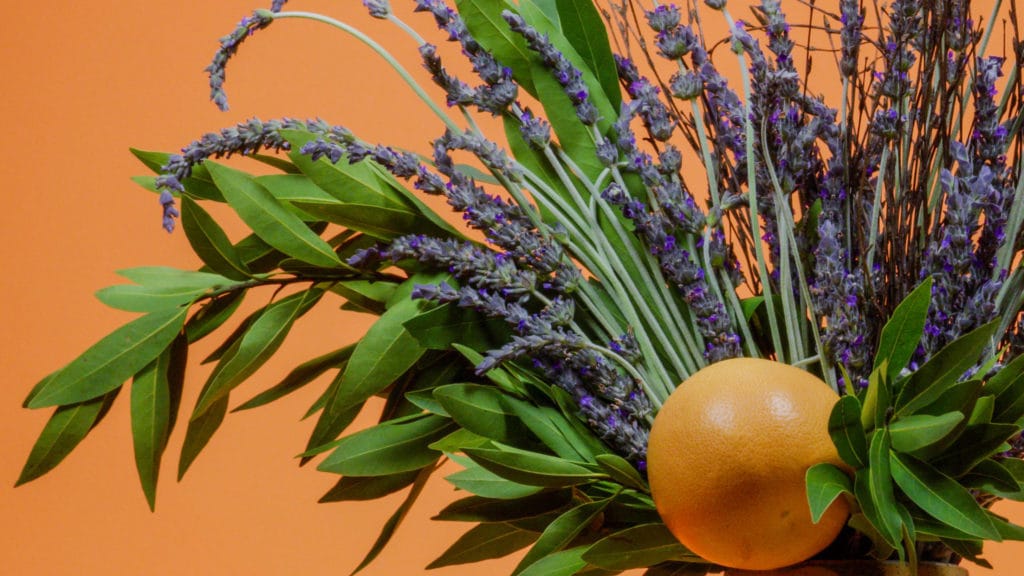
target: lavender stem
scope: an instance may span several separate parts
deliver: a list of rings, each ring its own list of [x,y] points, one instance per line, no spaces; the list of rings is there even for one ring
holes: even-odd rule
[[[745,141],[747,160],[747,169],[748,201],[752,233],[761,229],[758,214],[756,190],[756,168],[754,160],[754,131],[751,117],[752,113],[751,104],[752,99],[750,77],[746,60],[741,51],[736,54],[740,65],[741,76],[745,100]],[[784,352],[776,316],[775,305],[765,259],[764,249],[760,242],[755,237],[754,246],[765,304],[767,308],[769,325],[774,349],[780,362],[785,362]],[[727,9],[723,7],[721,11],[727,22],[729,28],[732,33],[736,34],[736,24]]]

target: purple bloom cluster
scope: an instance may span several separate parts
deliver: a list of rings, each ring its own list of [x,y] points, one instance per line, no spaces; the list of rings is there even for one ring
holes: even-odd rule
[[[484,84],[476,88],[471,88],[454,77],[438,72],[441,68],[440,59],[436,54],[436,50],[421,48],[426,67],[430,71],[435,82],[449,94],[448,105],[473,103],[480,110],[496,115],[502,115],[517,99],[519,86],[513,79],[511,69],[501,64],[471,36],[464,22],[456,11],[449,7],[441,0],[416,0],[415,11],[432,13],[438,27],[447,32],[449,41],[459,42],[464,53],[472,63],[474,72],[483,80]]]
[[[450,129],[431,142],[430,159],[360,141],[345,129],[318,122],[252,120],[204,137],[170,158],[157,180],[168,231],[178,215],[173,196],[205,158],[289,149],[281,130],[303,130],[315,136],[300,152],[333,162],[370,160],[424,193],[442,195],[470,228],[483,232],[485,243],[411,235],[358,252],[349,263],[372,270],[398,264],[447,271],[451,282],[416,287],[413,297],[465,307],[508,323],[512,335],[477,367],[480,373],[510,361],[526,365],[573,396],[584,419],[619,452],[642,466],[650,407],[637,379],[648,376],[664,390],[671,372],[744,354],[738,333],[750,334],[750,351],[783,355],[783,340],[795,359],[812,358],[819,333],[823,367],[840,366],[841,386],[865,385],[883,320],[919,281],[931,277],[933,290],[924,336],[910,368],[918,366],[944,345],[1001,314],[1017,315],[1003,340],[1013,355],[1024,349],[1024,322],[1019,309],[999,310],[1006,286],[1020,285],[1020,271],[1007,270],[1023,243],[1014,206],[1019,167],[1008,165],[1007,151],[1019,146],[1021,96],[997,97],[1004,58],[984,56],[965,0],[935,3],[893,0],[878,14],[885,17],[866,42],[865,10],[858,0],[838,0],[837,55],[845,90],[844,118],[811,93],[795,59],[798,49],[778,0],[762,0],[754,10],[758,29],[737,21],[727,41],[745,64],[745,103],[717,70],[698,26],[684,25],[681,10],[670,3],[642,13],[654,35],[653,49],[678,69],[666,82],[658,73],[645,77],[631,57],[614,56],[625,97],[616,118],[601,118],[587,82],[589,59],[572,60],[512,2],[490,26],[505,27],[505,38],[525,45],[569,99],[577,117],[558,118],[559,139],[553,140],[551,123],[518,101],[522,69],[505,66],[472,36],[463,18],[443,0],[414,0],[415,10],[429,14],[472,65],[478,79],[465,82],[448,71],[435,44],[420,45],[420,60],[451,106],[497,115],[536,153],[516,160],[477,130]],[[530,202],[581,212],[566,221],[573,233],[633,230],[638,247],[652,255],[650,273],[671,290],[706,347],[702,358],[671,358],[671,368],[641,354],[657,350],[643,326],[617,326],[616,310],[587,310],[602,298],[602,277],[589,282],[577,264],[596,257]],[[731,290],[743,283],[737,251],[755,273],[748,287],[779,294],[784,335],[772,334],[738,316],[742,306]],[[257,11],[223,39],[209,71],[213,102],[225,110],[224,67],[248,36],[268,25],[285,1],[275,0],[270,11]],[[592,181],[563,129],[578,120],[593,137],[600,176]],[[709,207],[699,204],[690,186],[704,186],[703,177],[690,178],[679,139],[712,163],[700,169],[708,177]],[[458,155],[470,156],[493,175],[503,191],[482,185],[455,162]],[[393,20],[389,0],[362,0],[372,17]],[[722,10],[725,0],[704,0],[708,7]],[[761,241],[769,246],[766,261],[756,249]],[[627,37],[632,23],[626,19],[618,32]],[[688,355],[702,352],[687,339]],[[955,126],[957,113],[969,119]]]
[[[273,17],[261,11],[256,11],[250,16],[242,19],[233,31],[220,39],[220,46],[211,63],[205,70],[208,74],[211,93],[211,100],[223,111],[228,110],[227,96],[224,90],[224,84],[226,77],[226,65],[235,54],[244,40],[259,30],[267,27],[273,21]],[[275,2],[274,7],[279,11],[284,1]]]
[[[859,0],[841,0],[840,4],[841,38],[841,55],[840,70],[844,77],[849,78],[857,74],[858,66],[858,61],[864,17],[864,10]]]
[[[546,34],[542,34],[529,24],[520,16],[506,9],[501,15],[509,25],[512,31],[520,35],[526,40],[528,47],[539,55],[543,64],[551,71],[554,77],[567,94],[575,109],[578,118],[585,125],[594,125],[600,120],[598,110],[589,97],[589,89],[583,79],[582,73],[550,41]]]
[[[439,303],[452,303],[505,321],[514,333],[506,344],[488,352],[476,370],[482,374],[505,362],[528,359],[550,382],[573,394],[583,416],[603,439],[619,453],[639,464],[645,459],[647,432],[644,420],[652,408],[636,382],[624,375],[591,344],[587,338],[571,328],[575,306],[566,291],[556,288],[554,297],[538,306],[533,296],[536,291],[552,291],[561,272],[543,277],[535,271],[522,268],[518,259],[504,252],[496,252],[468,242],[417,235],[398,238],[387,246],[360,251],[348,263],[362,267],[375,267],[388,260],[395,262],[411,258],[431,268],[447,270],[460,285],[456,288],[447,283],[417,286],[412,296]],[[634,361],[640,359],[633,338],[627,334],[609,343],[609,348]]]
[[[928,246],[923,273],[933,277],[932,300],[919,357],[925,358],[958,337],[993,319],[996,313],[995,297],[1002,285],[1004,278],[1002,274],[992,275],[994,248],[985,245],[985,235],[976,247],[973,238],[981,226],[982,214],[1001,214],[1001,208],[995,200],[1001,193],[993,184],[994,173],[988,165],[982,165],[976,170],[963,144],[955,143],[953,153],[958,162],[959,168],[956,174],[945,168],[941,170],[940,181],[945,197],[944,219],[937,237]]]
[[[329,132],[335,129],[319,121],[304,122],[286,118],[264,122],[254,118],[250,120],[222,130],[218,133],[209,133],[183,148],[181,154],[171,156],[161,169],[161,173],[156,180],[156,185],[160,193],[160,202],[163,208],[163,226],[169,232],[173,231],[175,219],[179,215],[174,200],[173,193],[185,192],[183,181],[191,175],[193,167],[209,158],[229,157],[236,154],[246,155],[255,153],[263,149],[276,151],[289,149],[289,143],[281,137],[280,131],[284,129],[300,129],[315,132]]]
[[[651,253],[657,258],[666,280],[679,289],[690,310],[697,319],[697,325],[706,344],[705,359],[712,362],[741,355],[740,340],[733,330],[730,317],[723,302],[709,289],[704,269],[677,239],[693,233],[664,214],[649,210],[641,201],[631,198],[616,183],[603,191],[602,197],[611,204],[619,206],[624,216],[633,222],[636,232],[650,248]]]

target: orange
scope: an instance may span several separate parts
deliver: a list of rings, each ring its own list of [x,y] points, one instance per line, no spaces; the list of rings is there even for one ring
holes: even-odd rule
[[[728,567],[752,570],[769,570],[805,561],[832,542],[848,519],[848,505],[839,498],[816,524],[812,523],[806,494],[805,473],[810,466],[823,462],[843,465],[827,432],[828,417],[838,397],[822,380],[799,368],[763,359],[739,358],[715,363],[693,374],[672,393],[658,413],[650,434],[647,458],[648,474],[654,503],[666,525],[685,547],[711,562]]]

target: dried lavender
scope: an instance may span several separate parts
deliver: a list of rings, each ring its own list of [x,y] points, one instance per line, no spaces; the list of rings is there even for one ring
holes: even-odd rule
[[[864,9],[858,1],[839,2],[838,59],[846,93],[840,114],[814,95],[800,75],[796,46],[778,0],[764,0],[753,10],[759,29],[732,18],[723,0],[705,2],[729,23],[731,45],[743,64],[742,100],[713,63],[697,21],[686,26],[677,7],[663,4],[643,13],[655,36],[652,50],[678,68],[666,79],[641,73],[634,58],[616,54],[617,71],[627,97],[617,114],[599,113],[585,67],[573,63],[523,14],[510,7],[501,14],[509,34],[521,37],[535,60],[544,65],[572,103],[578,121],[592,139],[595,156],[585,170],[574,143],[553,137],[550,122],[518,101],[520,70],[507,67],[474,38],[459,13],[440,0],[415,0],[415,11],[427,13],[468,58],[479,81],[465,82],[448,72],[435,46],[418,38],[422,62],[447,99],[467,119],[468,131],[446,119],[447,131],[431,143],[431,159],[360,141],[343,129],[297,122],[206,137],[171,160],[158,181],[167,224],[177,216],[171,192],[180,190],[192,167],[207,157],[288,148],[277,132],[283,127],[306,130],[316,137],[301,150],[315,159],[373,161],[419,191],[443,195],[469,226],[484,233],[485,245],[411,235],[360,253],[351,263],[371,267],[407,260],[452,274],[453,283],[418,287],[415,297],[467,307],[507,322],[515,336],[488,354],[481,369],[531,359],[533,368],[573,395],[589,423],[618,450],[640,461],[648,399],[656,405],[671,385],[645,399],[643,386],[677,380],[706,363],[746,353],[820,365],[829,382],[858,387],[865,384],[881,322],[919,280],[932,277],[934,292],[925,337],[912,367],[953,339],[999,315],[1018,316],[1022,302],[1005,287],[1020,285],[1019,272],[1007,268],[1019,249],[1020,214],[1013,215],[1017,170],[1006,161],[1020,124],[1006,119],[1019,108],[1019,98],[997,98],[1003,60],[974,53],[979,41],[963,0],[937,6],[894,0],[873,44],[864,40]],[[501,117],[534,154],[523,164],[480,133],[469,112],[473,109]],[[269,23],[270,14],[260,11],[225,38],[211,71],[211,84],[223,93],[223,65],[248,35]],[[734,288],[742,283],[765,297],[771,335],[751,331]],[[963,145],[951,110],[961,86],[969,86],[971,125]],[[454,162],[461,153],[477,159],[500,185],[499,191],[480,184]],[[696,181],[679,142],[684,138],[707,162]],[[397,22],[387,1],[364,0],[371,16]],[[699,203],[707,184],[709,203]],[[946,72],[922,77],[921,70]],[[661,316],[672,318],[664,332]]]
[[[256,11],[250,16],[242,19],[233,31],[220,39],[220,46],[211,63],[205,69],[209,76],[210,94],[211,99],[223,112],[228,110],[227,96],[224,90],[224,84],[226,77],[226,67],[229,61],[235,54],[243,42],[257,31],[266,28],[273,21],[273,17],[262,11]],[[285,2],[277,0],[270,11],[278,12]]]
[[[157,189],[160,190],[160,201],[163,208],[163,227],[169,232],[173,231],[175,218],[179,215],[174,203],[173,193],[185,191],[183,181],[190,176],[194,166],[209,158],[229,157],[236,154],[247,155],[256,153],[261,150],[277,151],[289,149],[290,145],[280,134],[281,129],[297,129],[318,132],[328,132],[334,129],[321,122],[310,122],[306,123],[288,118],[263,122],[256,118],[222,130],[218,133],[209,133],[182,149],[181,154],[172,155],[161,169],[161,173],[156,180]]]
[[[576,111],[576,115],[583,124],[589,126],[596,124],[600,118],[597,108],[590,99],[590,89],[586,84],[580,71],[552,44],[547,36],[539,32],[522,17],[506,9],[502,15],[512,31],[522,36],[526,41],[529,48],[540,56],[542,62],[551,72],[570,100]]]

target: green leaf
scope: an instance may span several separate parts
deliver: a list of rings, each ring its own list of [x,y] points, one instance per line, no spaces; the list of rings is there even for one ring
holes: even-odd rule
[[[572,501],[572,491],[567,489],[538,492],[516,499],[495,499],[473,496],[463,498],[449,504],[436,515],[432,520],[449,521],[500,523],[517,521],[542,515],[557,510],[564,510]]]
[[[28,408],[75,404],[93,399],[121,386],[126,380],[139,371],[162,352],[182,329],[188,309],[182,308],[150,313],[121,327],[102,339],[57,373],[42,386],[28,404]]]
[[[964,419],[964,414],[955,411],[936,416],[923,414],[917,414],[900,418],[892,422],[889,427],[893,449],[906,453],[912,453],[941,441],[952,433]]]
[[[917,534],[923,536],[927,536],[938,539],[969,540],[974,539],[971,535],[963,531],[936,520],[923,512],[919,512],[913,518]]]
[[[623,458],[614,454],[601,454],[596,456],[596,461],[605,472],[615,481],[626,487],[636,489],[644,493],[650,493],[650,487],[633,465]]]
[[[145,266],[118,270],[119,275],[138,284],[159,287],[165,287],[205,289],[234,284],[229,279],[219,274],[200,271],[187,270],[163,266]]]
[[[858,474],[855,480],[855,491],[857,495],[857,501],[861,508],[861,512],[852,513],[847,525],[867,537],[872,544],[871,556],[877,559],[886,559],[891,558],[896,549],[888,543],[869,518],[868,514],[875,514],[874,507],[870,500],[869,490],[867,486],[867,474]]]
[[[450,414],[444,408],[441,403],[436,400],[433,395],[433,389],[425,389],[407,392],[404,397],[411,403],[421,409],[440,416],[450,417]]]
[[[825,512],[843,492],[854,495],[853,484],[845,472],[830,463],[821,463],[813,466],[808,469],[805,476],[809,506],[813,523],[817,523]]]
[[[323,503],[345,501],[365,501],[378,499],[398,491],[412,484],[420,474],[420,469],[410,471],[379,476],[355,477],[342,477],[318,502]]]
[[[587,562],[581,558],[589,546],[578,546],[543,556],[520,572],[518,576],[572,576],[577,574],[587,566]]]
[[[1024,354],[1016,358],[1000,370],[985,383],[984,392],[995,396],[994,420],[1000,422],[1015,422],[1024,416],[1024,363]]]
[[[979,361],[984,351],[990,346],[993,333],[999,325],[998,320],[978,328],[946,345],[907,379],[900,390],[895,405],[895,416],[909,415],[933,402],[957,382],[964,373]]]
[[[966,427],[953,445],[932,461],[935,466],[953,477],[958,477],[969,471],[977,464],[997,452],[1006,441],[1019,432],[1020,428],[1014,424],[980,424]]]
[[[38,381],[27,394],[22,403],[22,408],[28,408],[32,400],[48,383],[51,380],[61,371],[59,369],[50,373]]]
[[[409,493],[398,508],[386,522],[373,546],[352,574],[357,573],[370,564],[385,547],[421,493],[435,467],[430,466],[421,470]]]
[[[115,399],[119,389],[115,389],[103,395],[83,402],[58,407],[47,422],[34,445],[15,485],[19,486],[42,476],[58,465],[86,436],[93,428]]]
[[[149,312],[165,310],[190,303],[210,290],[227,287],[235,282],[223,276],[209,273],[157,267],[148,267],[120,271],[119,274],[134,280],[140,284],[111,286],[99,290],[96,294],[97,298],[108,306],[122,310],[138,312]]]
[[[861,419],[862,408],[860,402],[856,396],[846,395],[839,399],[831,411],[828,426],[829,433],[840,457],[853,468],[858,469],[866,466],[868,462],[868,449],[866,436]]]
[[[1024,499],[1024,495],[1021,494],[1021,486],[1013,474],[1005,466],[995,459],[989,458],[980,462],[959,480],[967,488],[982,490],[1003,498],[1018,500]]]
[[[615,502],[610,505],[605,511],[604,520],[607,526],[618,525],[622,526],[655,523],[661,523],[662,521],[654,505],[653,501],[647,493],[624,491]]]
[[[595,462],[594,455],[586,451],[584,445],[578,441],[577,434],[560,410],[551,406],[534,404],[507,396],[502,400],[522,422],[534,436],[540,439],[541,443],[557,455],[570,460]]]
[[[983,542],[980,540],[969,540],[947,539],[944,538],[940,540],[955,553],[961,557],[980,566],[991,570],[993,567],[989,562],[979,557],[983,548]]]
[[[1010,522],[1003,518],[993,513],[989,510],[985,510],[989,519],[996,528],[1003,540],[1018,541],[1024,541],[1024,527]]]
[[[264,307],[258,309],[246,316],[217,348],[201,361],[202,365],[222,359],[228,352],[237,347],[238,343],[245,334],[251,327],[256,320],[268,309]]]
[[[180,350],[188,350],[180,336],[175,344],[163,352],[152,362],[134,376],[131,387],[131,425],[136,466],[142,488],[151,510],[155,509],[156,486],[158,480],[160,463],[169,438],[172,395],[172,388],[182,389],[185,358]],[[171,367],[176,360],[179,365]],[[175,354],[175,347],[180,351]],[[172,385],[171,378],[176,380]]]
[[[619,110],[621,105],[621,95],[616,65],[611,49],[604,21],[593,3],[573,0],[556,0],[558,19],[552,19],[565,37],[586,64],[588,69],[593,72],[603,92],[613,110]]]
[[[507,405],[505,395],[493,386],[474,384],[450,384],[433,389],[433,396],[450,416],[462,427],[476,434],[511,445],[522,444],[524,440],[533,444],[532,435],[522,422]]]
[[[908,364],[922,337],[931,299],[932,280],[930,276],[910,293],[896,308],[882,330],[875,358],[874,365],[878,367],[884,359],[888,361],[887,372],[888,382],[894,382],[900,373]]]
[[[345,298],[348,304],[354,305],[363,311],[377,315],[382,315],[386,308],[385,304],[393,295],[396,288],[396,283],[373,280],[363,280],[357,279],[353,280],[340,281],[331,286],[331,290]]]
[[[466,468],[447,476],[446,480],[456,487],[478,496],[493,499],[514,500],[538,493],[543,488],[535,486],[529,486],[516,483],[501,477],[470,461]]]
[[[701,562],[700,558],[681,545],[663,523],[633,526],[609,535],[595,543],[581,557],[591,565],[610,570],[624,570],[647,567],[670,561],[680,561]]]
[[[861,417],[862,426],[867,431],[882,427],[886,424],[891,400],[892,389],[887,378],[887,362],[883,360],[882,364],[876,366],[869,377],[869,384],[864,396]]]
[[[520,130],[521,122],[511,115],[503,115],[503,124],[506,143],[516,161],[526,169],[548,185],[554,191],[565,200],[569,201],[570,197],[557,173],[543,154],[531,146],[525,139]],[[541,210],[544,220],[550,223],[555,217],[541,206]]]
[[[308,442],[299,465],[305,465],[312,456],[333,448],[330,443],[342,433],[353,422],[360,412],[365,402],[364,402],[328,413],[327,408],[339,394],[341,376],[340,374],[310,408],[303,418],[307,418],[318,411],[322,411]]]
[[[192,418],[198,417],[215,402],[250,376],[274,354],[283,342],[295,321],[315,305],[323,294],[321,290],[311,289],[292,295],[266,307],[265,311],[256,319],[235,346],[223,357],[215,368],[199,399]]]
[[[314,430],[308,449],[331,441],[344,430],[354,417],[351,411],[354,406],[360,406],[368,399],[390,385],[415,364],[425,351],[404,327],[404,322],[420,313],[419,301],[404,298],[386,311],[366,332],[356,345],[334,392],[328,400]]]
[[[385,422],[376,426],[360,431],[341,439],[331,454],[318,466],[317,470],[351,476],[377,476],[405,472],[422,468],[433,463],[441,456],[440,452],[430,449],[428,445],[451,432],[455,428],[449,419],[433,415],[428,415],[407,422],[399,423]]]
[[[206,168],[202,163],[192,166],[191,175],[181,180],[181,182],[187,193],[198,198],[220,202],[224,202],[224,198],[213,182]],[[162,167],[166,165],[171,155],[168,153],[130,149],[131,152],[151,170],[155,173],[162,174]]]
[[[617,496],[613,495],[607,498],[581,504],[564,513],[549,524],[535,544],[522,559],[512,573],[518,574],[537,561],[568,546],[573,540],[592,524],[603,511]]]
[[[184,331],[190,344],[202,339],[224,324],[237,310],[244,299],[246,293],[243,289],[220,295],[203,304],[200,308],[185,324]]]
[[[290,156],[295,165],[320,189],[328,194],[332,201],[322,196],[316,196],[307,186],[305,199],[293,201],[295,206],[316,216],[383,239],[389,239],[401,234],[418,233],[441,237],[462,238],[462,234],[434,212],[414,194],[410,192],[383,169],[369,160],[352,164],[343,159],[335,165],[325,159],[314,160],[300,152],[303,145],[315,138],[311,133],[297,131],[282,131],[282,135],[290,142],[292,149]]]
[[[601,477],[580,463],[575,463],[558,457],[515,449],[509,447],[500,449],[473,448],[465,450],[466,455],[485,468],[502,477],[525,485],[554,487],[580,484]]]
[[[741,305],[745,320],[749,323],[759,308],[764,305],[765,300],[763,296],[755,296],[741,300]]]
[[[295,368],[279,382],[270,388],[260,393],[232,410],[232,412],[247,410],[268,404],[296,391],[313,381],[328,370],[343,367],[354,350],[354,345],[349,345],[304,362]]]
[[[967,423],[970,425],[983,424],[992,422],[994,418],[995,402],[995,398],[990,395],[985,395],[978,398],[972,410]]]
[[[155,288],[147,286],[129,285],[117,285],[103,288],[97,291],[95,295],[104,304],[112,308],[132,312],[155,312],[175,308],[190,303],[205,293],[206,289],[177,289]]]
[[[890,457],[892,477],[911,501],[935,519],[982,539],[1000,541],[1000,535],[972,495],[957,482],[926,463],[906,454],[892,453]]]
[[[490,444],[491,440],[487,438],[473,433],[463,428],[459,428],[454,431],[429,445],[431,449],[451,455],[462,452],[466,448],[473,448],[486,446]]]
[[[1009,391],[1017,386],[1021,386],[1020,382],[1024,377],[1024,355],[1019,355],[1004,366],[995,374],[985,382],[985,392],[998,397],[1008,393],[1014,400],[1016,396]]]
[[[180,455],[178,469],[178,482],[182,479],[187,471],[215,433],[222,423],[228,409],[229,395],[225,394],[217,400],[197,418],[193,418],[189,421]]]
[[[404,326],[419,342],[421,346],[428,349],[443,350],[451,349],[452,343],[457,342],[470,346],[479,351],[485,351],[497,346],[497,342],[503,342],[508,331],[506,321],[498,319],[491,319],[473,310],[459,307],[452,302],[429,310],[407,321]]]
[[[982,380],[969,380],[958,382],[947,389],[939,398],[915,412],[919,414],[940,415],[954,411],[958,411],[965,415],[965,425],[967,418],[972,412],[982,390]]]
[[[299,173],[298,169],[289,161],[277,156],[268,155],[258,154],[249,154],[245,157],[260,162],[277,169],[287,174],[295,174]]]
[[[511,525],[502,523],[478,524],[463,535],[439,557],[429,564],[426,569],[432,569],[447,566],[474,563],[506,556],[531,544],[536,540],[537,535],[531,532],[520,530]]]
[[[303,223],[301,219],[289,211],[249,174],[215,163],[206,162],[214,181],[223,193],[229,204],[255,233],[268,244],[290,256],[311,264],[327,268],[334,268],[341,265],[341,261],[330,246]]]
[[[181,197],[181,222],[185,233],[193,250],[210,269],[228,278],[239,280],[244,280],[251,276],[248,266],[243,262],[235,247],[217,222],[196,202],[187,195]]]
[[[888,430],[881,428],[873,434],[869,452],[869,467],[866,471],[869,491],[866,496],[871,500],[873,512],[869,514],[868,508],[863,506],[861,488],[855,484],[855,493],[866,514],[888,543],[898,549],[902,538],[902,518],[897,508],[898,504],[895,496],[890,468],[890,457],[891,445]]]

